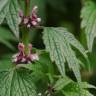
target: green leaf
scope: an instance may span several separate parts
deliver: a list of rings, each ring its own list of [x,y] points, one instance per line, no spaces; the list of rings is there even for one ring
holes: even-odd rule
[[[60,78],[59,81],[58,79],[55,85],[54,84],[54,88],[55,90],[60,92],[61,91],[64,95],[65,96],[93,96],[90,92],[87,91],[88,88],[96,89],[96,87],[87,83],[88,82],[82,82],[80,83],[81,87],[81,89],[80,91],[79,85],[78,87],[78,83],[75,82],[67,77],[63,78]],[[81,94],[82,95],[79,94],[80,92],[81,91]]]
[[[75,47],[86,57],[85,53],[86,55],[86,53],[82,45],[79,43],[78,42],[71,33],[70,33],[64,28],[57,28],[47,27],[45,28],[43,34],[44,32],[43,40],[44,38],[44,44],[46,45],[46,49],[49,53],[50,51],[50,56],[53,62],[54,61],[55,61],[57,66],[59,70],[63,77],[64,75],[65,77],[65,64],[66,60],[69,66],[69,69],[70,67],[73,71],[79,83],[81,80],[81,78],[79,68],[80,68],[78,60],[76,57],[75,53],[71,47],[73,46]]]
[[[76,92],[63,92],[64,96],[78,96],[80,95]],[[80,91],[82,92],[82,96],[95,96],[93,95],[87,91],[85,90]]]
[[[85,31],[87,42],[88,47],[89,51],[92,51],[92,47],[93,45],[94,39],[96,36],[95,29],[96,31],[96,6],[95,2],[90,1],[86,1],[84,6],[81,11],[81,16],[82,20],[81,24],[81,28],[85,30]]]
[[[28,69],[33,71],[40,72],[42,68],[40,64],[38,63],[34,63],[36,64],[18,64],[17,67],[20,67]]]
[[[12,0],[10,1],[9,10],[6,17],[7,22],[10,28],[16,37],[19,38],[19,15],[18,14],[19,10],[18,1],[16,0]]]
[[[55,85],[54,84],[54,89],[58,91],[62,89],[70,83],[73,81],[67,77],[62,77],[64,78],[61,78],[58,80],[57,81]]]
[[[41,51],[42,53],[38,56],[40,57],[39,62],[41,66],[42,64],[42,69],[44,73],[50,73],[51,75],[55,73],[54,70],[55,72],[54,67],[50,58],[49,53],[44,51],[45,52]]]
[[[0,59],[0,71],[9,70],[11,67],[12,69],[12,63],[11,58],[12,60],[12,54],[5,54],[7,55],[3,55]]]
[[[93,85],[89,84],[86,82],[82,82],[81,85],[81,87],[87,89],[88,88],[92,88],[96,89],[96,87]]]
[[[37,96],[35,89],[35,87],[32,81],[32,77],[27,70],[21,69],[13,69],[15,70],[7,71],[0,72],[0,96]]]
[[[10,28],[17,38],[19,38],[19,15],[18,14],[19,10],[18,1],[16,0],[0,0],[0,25],[2,23],[5,18],[6,18],[8,24]]]
[[[16,37],[15,39],[14,37],[9,30],[5,27],[0,27],[0,43],[4,44],[5,45],[11,49],[14,50],[14,48],[10,42],[8,41],[16,41]],[[5,34],[6,34],[6,35],[5,36]]]
[[[0,0],[0,25],[2,23],[8,12],[9,4],[9,0]]]
[[[80,90],[78,84],[74,82],[70,83],[69,85],[65,86],[65,87],[62,92],[65,96],[79,96],[79,92],[80,92]],[[85,88],[83,88],[84,86],[82,86],[82,90],[81,90],[82,95],[81,96],[94,96],[91,93],[86,90],[85,90]],[[84,84],[85,82],[80,83],[83,85],[83,84],[86,86],[86,88],[88,88],[88,86],[86,86],[86,84],[89,85],[86,83],[86,84]]]

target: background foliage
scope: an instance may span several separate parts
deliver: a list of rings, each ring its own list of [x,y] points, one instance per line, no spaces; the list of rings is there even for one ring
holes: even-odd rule
[[[81,67],[81,75],[83,80],[85,80],[94,85],[96,85],[96,70],[95,72],[96,64],[96,50],[95,37],[96,16],[94,16],[96,13],[96,6],[95,1],[91,0],[46,0],[31,0],[30,6],[31,4],[30,13],[33,6],[34,5],[38,5],[39,9],[39,13],[38,14],[42,19],[42,24],[40,25],[43,25],[47,27],[59,27],[59,26],[68,28],[68,32],[72,32],[72,34],[82,43],[86,50],[93,51],[88,53],[88,57],[85,56],[85,58],[89,59],[90,63],[90,71],[86,70],[89,68],[88,63],[89,62],[85,60],[81,53],[83,53],[83,55],[87,55],[86,54],[85,50],[83,50],[81,45],[74,45],[74,43],[73,41],[71,45],[70,42],[66,40],[68,39],[69,40],[66,36],[68,35],[66,34],[65,39],[67,42],[66,44],[69,49],[69,51],[73,53],[73,55],[70,57],[75,57],[69,59],[75,61],[71,63],[75,64],[77,63],[77,58],[74,56],[74,53],[71,47],[75,50],[77,57],[83,62],[79,63],[86,68]],[[10,61],[12,54],[17,52],[17,43],[18,41],[14,36],[15,33],[18,38],[18,34],[16,34],[18,31],[18,27],[19,26],[13,25],[18,23],[17,20],[13,20],[14,18],[10,21],[9,19],[11,18],[9,13],[6,15],[6,9],[14,9],[8,12],[14,11],[14,13],[12,16],[17,18],[16,11],[18,11],[18,8],[15,10],[12,5],[9,1],[7,5],[5,4],[6,7],[4,7],[5,11],[3,13],[0,13],[1,14],[4,16],[6,16],[6,20],[4,18],[4,21],[0,28],[0,70],[7,69],[12,65],[8,65]],[[44,49],[45,47],[44,43],[48,44],[47,41],[48,43],[47,38],[43,43],[43,39],[46,38],[46,34],[48,34],[47,31],[45,34],[42,40],[42,36],[43,34],[41,31],[43,30],[34,30],[34,32],[30,32],[30,35],[31,41],[34,47],[41,49]],[[49,65],[45,65],[50,69],[43,70],[44,69],[40,66],[34,66],[32,70],[37,73],[37,77],[42,76],[42,72],[36,72],[36,68],[41,70],[44,72],[49,72],[53,74],[55,69],[52,68],[52,66],[50,66],[50,57],[49,59],[46,57],[49,57],[49,54],[44,55],[46,54],[42,54],[41,58],[41,62],[38,63],[42,63],[47,62],[49,63]],[[67,84],[66,84],[62,87],[61,85],[61,90],[63,87],[65,92],[62,91],[62,94],[66,95],[64,96],[69,96],[70,94],[74,94],[74,96],[76,96],[78,95],[73,92],[75,91],[70,89],[70,93],[68,89],[68,88],[72,86],[72,85],[77,86],[75,83],[69,80],[68,80]],[[72,73],[71,72],[68,68],[68,65],[65,65],[66,68],[68,76],[72,77],[73,80],[76,80]],[[14,72],[15,76],[18,76],[18,77],[21,81],[20,82],[22,83],[22,74],[20,74],[21,78],[19,78],[20,76],[16,75],[17,73],[18,75],[19,71],[16,72],[18,73]],[[60,61],[56,60],[57,64],[58,64],[63,61],[62,60],[63,59],[67,58],[67,56],[62,58],[60,57],[61,59]],[[54,33],[52,36],[56,39],[54,36],[55,34],[61,41],[62,37],[61,39],[58,34],[55,33],[54,28]],[[5,77],[7,74],[12,77],[12,74],[5,72],[6,73],[0,73],[0,75],[3,74],[4,74]],[[92,89],[92,91],[90,88],[90,90],[94,95],[95,96],[96,94],[96,90]],[[58,82],[57,80],[57,84],[53,86],[56,87],[59,92],[60,88],[58,86]],[[23,11],[24,9],[24,0],[21,0],[22,7]],[[58,57],[54,57],[53,54],[51,54],[52,58],[53,61],[54,59],[55,58],[60,58]],[[78,70],[76,70],[74,69],[72,65],[72,68],[75,72],[74,71],[75,75]],[[76,48],[78,47],[76,46],[80,46],[81,49],[79,49],[80,53]],[[37,81],[39,80],[35,81],[36,76],[35,78],[30,78],[35,82],[39,82]],[[66,46],[62,43],[62,44],[59,42],[63,47],[65,46],[65,50],[66,50]],[[89,87],[86,87],[83,91],[82,93],[87,92],[85,89]],[[0,14],[0,24],[2,21],[1,19],[2,17]],[[17,84],[19,83],[14,80],[12,81]],[[88,4],[87,5],[86,1],[94,1],[92,2],[88,2]],[[6,78],[0,76],[1,79],[0,82],[2,81],[2,78]],[[41,83],[46,85],[45,82],[41,82]],[[42,58],[46,58],[44,62]],[[14,3],[15,0],[13,0],[11,3]],[[63,69],[62,72],[63,73],[65,69]],[[30,77],[26,77],[25,80]],[[51,68],[53,71],[53,72],[51,72]],[[8,82],[5,81],[7,85]],[[40,87],[38,83],[38,88]],[[10,25],[8,27],[7,23],[8,24]],[[11,26],[16,26],[14,27],[10,28],[12,27]],[[61,66],[64,66],[63,63]],[[58,66],[59,69],[61,67],[59,66]],[[47,75],[50,77],[50,74]],[[78,90],[76,90],[77,92],[78,94]],[[12,95],[14,94],[16,93],[12,93]],[[90,96],[92,96],[89,92]],[[46,27],[45,32],[47,29]],[[91,31],[92,33],[88,32]],[[35,73],[31,74],[34,75]],[[30,86],[33,87],[34,85]],[[15,4],[17,4],[16,1]],[[13,30],[14,34],[12,32]],[[51,34],[51,33],[49,34],[50,36]],[[51,40],[53,39],[51,38],[50,38]],[[49,50],[49,48],[46,49]],[[61,51],[59,50],[58,50],[59,52]],[[77,66],[78,68],[80,67],[78,66]],[[1,83],[4,84],[4,82]],[[13,88],[15,86],[14,84]],[[39,92],[41,90],[40,88]],[[30,94],[30,93],[31,92],[27,93]],[[35,91],[34,94],[36,94]],[[14,5],[17,6],[19,5]],[[80,19],[82,18],[83,20]],[[92,47],[93,44],[93,49]],[[84,62],[83,64],[81,63]],[[60,82],[62,81],[61,79]],[[87,25],[88,23],[88,27]],[[14,30],[15,28],[15,32]],[[85,34],[86,32],[86,36]],[[86,38],[87,36],[87,40]],[[67,95],[66,93],[67,91]]]

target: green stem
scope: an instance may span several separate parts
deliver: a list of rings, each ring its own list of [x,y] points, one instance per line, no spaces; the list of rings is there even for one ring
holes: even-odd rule
[[[25,46],[25,54],[27,55],[29,52],[28,45],[30,40],[29,37],[29,29],[24,26],[22,26],[21,31],[22,36],[21,41]]]
[[[28,28],[25,26],[23,26],[22,31],[22,41],[25,46],[25,54],[27,55],[29,52],[28,46],[29,42],[29,28]],[[25,0],[25,15],[26,17],[30,16],[30,9],[29,11],[30,7],[30,0]]]
[[[27,45],[28,47],[29,41],[29,29],[28,29],[24,26],[22,29],[22,41],[26,47]]]
[[[30,14],[30,0],[25,0],[25,16],[29,16]]]

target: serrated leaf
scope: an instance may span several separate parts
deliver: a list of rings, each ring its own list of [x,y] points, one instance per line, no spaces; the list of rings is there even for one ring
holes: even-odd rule
[[[8,13],[6,17],[7,22],[10,28],[16,37],[19,38],[19,22],[18,18],[19,20],[19,15],[18,14],[19,10],[18,1],[16,0],[11,0],[10,2],[9,9]]]
[[[8,2],[8,0],[0,0],[0,13],[2,11],[5,6]]]
[[[96,6],[95,2],[90,1],[86,1],[84,6],[81,11],[81,16],[82,20],[81,24],[81,28],[85,30],[85,31],[87,42],[88,47],[89,51],[92,51],[92,47],[93,45],[94,39],[96,36],[95,29],[96,31]]]
[[[6,71],[0,72],[0,96],[37,96],[34,85],[32,81],[32,78],[27,70],[21,69],[17,70],[19,69],[14,69],[16,70]]]
[[[66,28],[64,34],[66,39],[66,41],[67,39],[70,44],[71,45],[76,48],[82,53],[85,58],[87,58],[86,52],[84,51],[86,51],[80,43],[75,37],[73,34],[69,34],[69,32],[67,32]],[[62,31],[64,29],[61,29],[61,33]]]
[[[7,13],[9,8],[9,0],[0,0],[0,24],[1,24],[6,16]]]
[[[55,85],[54,84],[54,89],[58,91],[61,90],[70,83],[73,81],[67,77],[62,77],[64,78],[61,78],[58,80],[57,81]]]
[[[76,47],[80,52],[83,52],[81,53],[85,56],[84,54],[86,54],[84,49],[82,45],[79,43],[78,42],[74,37],[72,34],[65,30],[67,29],[63,28],[57,28],[47,27],[45,28],[43,34],[44,32],[43,40],[44,38],[44,44],[46,45],[46,49],[49,53],[50,51],[50,56],[53,62],[54,61],[55,61],[58,68],[60,72],[64,77],[65,75],[65,64],[66,60],[69,66],[69,69],[70,67],[73,71],[79,83],[81,80],[80,72],[79,70],[79,66],[78,59],[76,57],[75,53],[71,47],[72,46]],[[71,39],[68,38],[73,38]],[[78,44],[78,48],[77,46]]]

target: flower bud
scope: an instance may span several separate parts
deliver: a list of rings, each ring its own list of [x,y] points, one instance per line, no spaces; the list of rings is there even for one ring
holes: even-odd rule
[[[37,21],[40,22],[41,22],[41,18],[37,18]]]
[[[23,51],[22,52],[24,51],[24,47],[25,47],[23,43],[19,43],[18,46],[19,51]]]
[[[37,12],[38,6],[35,5],[32,10],[32,14],[36,14]]]
[[[24,24],[27,24],[29,20],[26,16],[24,19]]]
[[[32,25],[35,26],[37,25],[37,22],[36,21],[32,21]]]
[[[20,8],[19,15],[21,17],[23,17],[24,16],[22,10]]]
[[[32,26],[29,24],[28,23],[27,28],[30,28]]]
[[[38,55],[36,54],[31,54],[30,57],[31,61],[38,61],[39,59]]]

